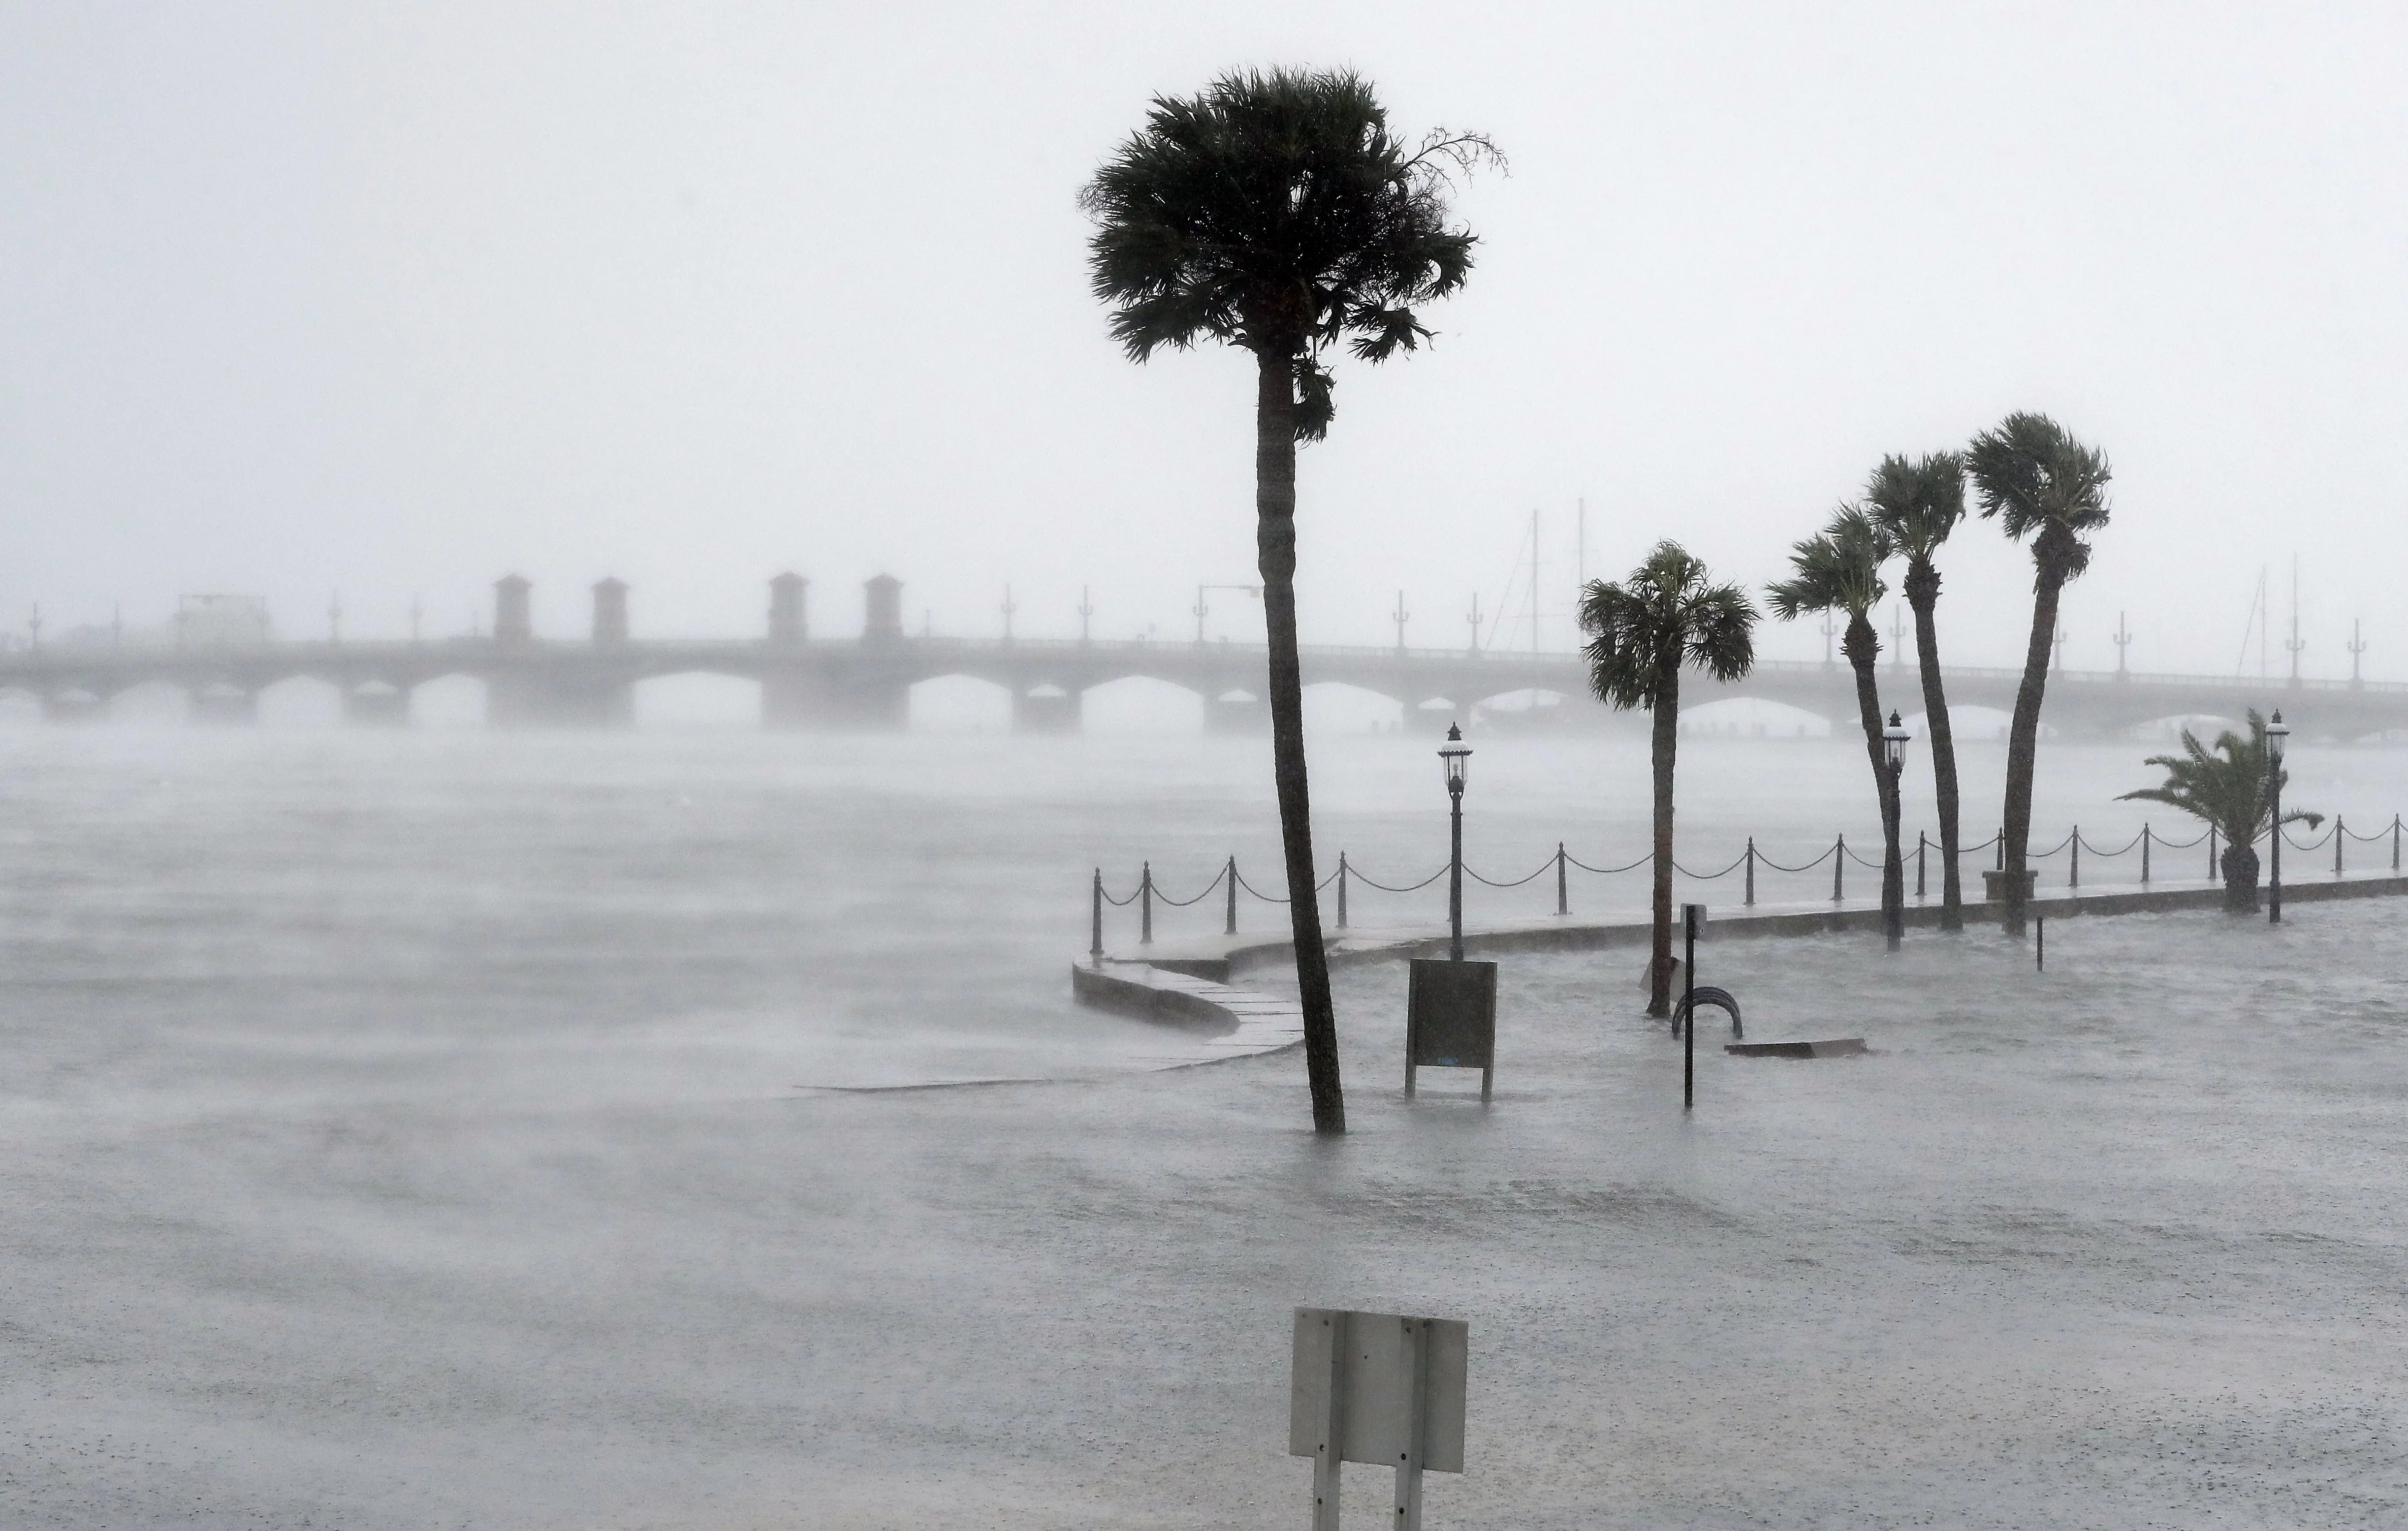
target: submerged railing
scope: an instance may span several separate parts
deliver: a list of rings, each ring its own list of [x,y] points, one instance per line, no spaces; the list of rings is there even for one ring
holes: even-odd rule
[[[1184,898],[1172,897],[1157,885],[1150,860],[1142,863],[1136,883],[1125,895],[1112,895],[1098,866],[1092,877],[1092,956],[1101,959],[1106,908],[1139,907],[1140,944],[1153,943],[1155,905],[1180,909],[1198,905],[1218,891],[1224,895],[1224,934],[1238,934],[1239,893],[1267,904],[1287,905],[1288,896],[1265,892],[1247,881],[1231,854],[1197,892]],[[2203,880],[2219,880],[2219,832],[2213,826],[2188,840],[2168,840],[2145,824],[2125,846],[2108,849],[2087,842],[2077,823],[2055,847],[2027,852],[2028,864],[2067,856],[2066,887],[2082,887],[2082,856],[2113,860],[2139,852],[2139,886],[2149,887],[2155,877],[2155,851],[2206,848]],[[1740,855],[1717,870],[1700,873],[1673,861],[1675,875],[1704,882],[1743,872],[1743,907],[1756,905],[1758,867],[1776,874],[1799,876],[1831,863],[1831,902],[1843,902],[1848,864],[1880,873],[1881,859],[1862,856],[1840,835],[1816,856],[1795,865],[1784,864],[1759,849],[1751,835]],[[1570,915],[1570,870],[1599,876],[1615,876],[1652,867],[1653,852],[1618,866],[1592,866],[1570,855],[1563,841],[1529,874],[1508,880],[1490,879],[1466,864],[1465,876],[1494,890],[1524,887],[1552,871],[1555,881],[1555,915]],[[2396,813],[2388,824],[2366,836],[2348,829],[2339,814],[2317,838],[2302,841],[2283,829],[2253,838],[2253,847],[2282,832],[2285,846],[2302,852],[2332,848],[2331,876],[2344,877],[2346,844],[2389,842],[2389,871],[2401,870],[2403,818]],[[1348,889],[1354,882],[1387,894],[1409,894],[1431,886],[1449,872],[1447,863],[1415,882],[1384,883],[1362,870],[1341,850],[1337,868],[1316,885],[1316,894],[1335,887],[1335,927],[1349,928]],[[1914,846],[1901,855],[1912,862],[1914,898],[1928,898],[1930,864],[1942,853],[1929,831],[1918,831]],[[1989,852],[1995,868],[2003,869],[2003,830],[1983,841],[1959,847],[1958,857]]]

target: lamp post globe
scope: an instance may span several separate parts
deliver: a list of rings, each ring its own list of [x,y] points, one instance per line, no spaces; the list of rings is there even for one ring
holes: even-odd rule
[[[1438,751],[1442,763],[1451,803],[1451,845],[1449,897],[1450,961],[1463,961],[1462,915],[1462,797],[1465,787],[1466,766],[1472,749],[1463,743],[1459,725],[1450,724],[1446,741]]]
[[[2271,806],[2269,923],[2281,923],[2281,854],[2283,838],[2281,799],[2284,757],[2290,730],[2277,708],[2264,730],[2268,761],[2267,792]]]
[[[1894,709],[1883,733],[1885,762],[1894,778],[1901,774],[1905,761],[1906,746],[1913,736],[1902,724],[1899,713]]]

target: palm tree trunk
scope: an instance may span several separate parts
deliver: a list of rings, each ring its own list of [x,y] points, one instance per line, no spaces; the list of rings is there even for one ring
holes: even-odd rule
[[[1281,821],[1309,1083],[1316,1132],[1343,1134],[1345,1126],[1334,1011],[1318,910],[1302,722],[1295,596],[1295,406],[1292,356],[1267,349],[1258,357],[1257,451],[1257,549],[1267,622],[1268,671],[1275,780]]]
[[[1917,560],[1906,576],[1905,590],[1914,613],[1922,689],[1926,704],[1943,866],[1943,901],[1940,928],[1951,932],[1962,930],[1962,895],[1959,862],[1959,794],[1952,728],[1937,648],[1935,610],[1941,578],[1927,560]]]
[[[1654,803],[1654,840],[1652,906],[1652,951],[1649,973],[1648,1016],[1660,1019],[1670,1016],[1672,967],[1672,912],[1674,777],[1679,704],[1679,682],[1677,666],[1660,686],[1651,707]]]
[[[2065,571],[2046,545],[2051,532],[2044,529],[2035,546],[2035,599],[2026,663],[2011,723],[2003,811],[2003,907],[2000,924],[2006,933],[2019,937],[2026,934],[2028,915],[2025,885],[2039,724]]]
[[[1865,613],[1852,612],[1842,647],[1854,670],[1861,723],[1877,789],[1877,802],[1884,831],[1883,898],[1885,910],[1902,899],[1902,866],[1899,847],[1899,815],[1896,783],[1886,766],[1883,722],[1877,686],[1878,636]]]

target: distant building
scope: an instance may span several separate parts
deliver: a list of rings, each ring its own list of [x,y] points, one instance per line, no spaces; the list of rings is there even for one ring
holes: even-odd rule
[[[224,594],[182,594],[175,621],[175,637],[180,646],[190,648],[236,648],[262,645],[271,640],[272,629],[264,597]]]

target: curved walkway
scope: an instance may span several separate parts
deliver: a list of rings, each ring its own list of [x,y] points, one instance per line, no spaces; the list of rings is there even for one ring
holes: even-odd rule
[[[1073,997],[1082,1004],[1181,1028],[1209,1030],[1217,1057],[1167,1066],[1184,1067],[1283,1051],[1301,1044],[1302,1018],[1297,1000],[1237,986],[1246,972],[1293,964],[1293,943],[1286,935],[1260,932],[1159,942],[1072,966]],[[1644,912],[1598,917],[1548,916],[1465,930],[1467,954],[1591,950],[1648,944],[1653,925]],[[1881,929],[1878,900],[1764,905],[1713,915],[1709,929],[1716,938],[1761,937]],[[2042,920],[2220,908],[2222,884],[2195,880],[2143,888],[2123,887],[2037,897],[2029,908]],[[1424,926],[1326,931],[1330,966],[1444,955],[1449,944],[1445,926]],[[2285,884],[2286,905],[2408,894],[2408,878],[2386,871]],[[1905,909],[1908,927],[1937,927],[1940,905],[1928,899]],[[1988,907],[1976,899],[1964,906],[1969,926],[1986,923]]]

